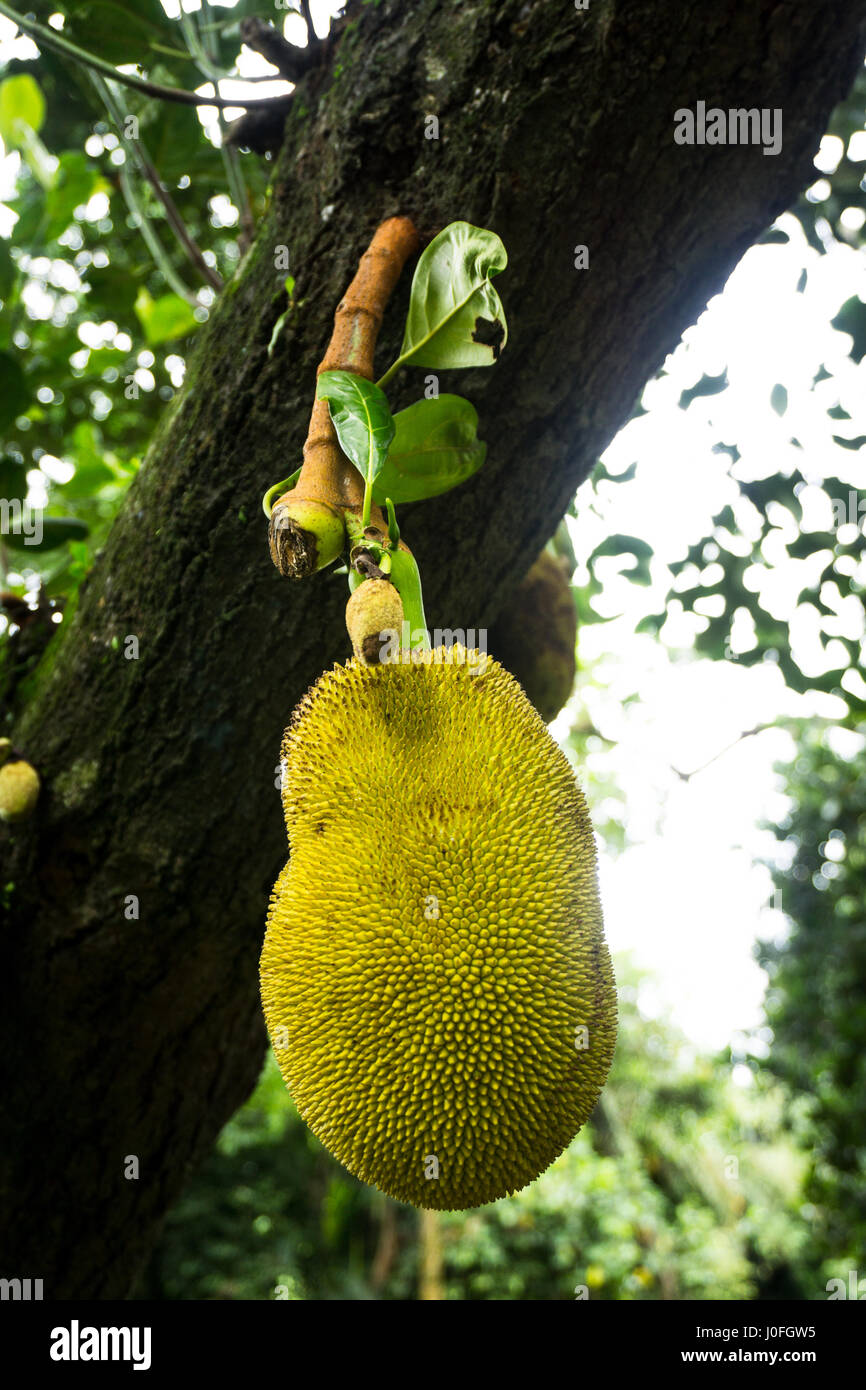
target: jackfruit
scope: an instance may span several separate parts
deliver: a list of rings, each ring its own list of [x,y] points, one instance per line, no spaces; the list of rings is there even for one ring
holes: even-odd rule
[[[41,784],[38,773],[29,763],[22,759],[7,763],[0,768],[0,820],[11,823],[17,823],[30,817],[35,809],[39,796]]]
[[[563,559],[544,550],[539,555],[512,596],[505,610],[489,630],[488,649],[516,678],[545,721],[549,723],[565,705],[573,689],[576,670],[575,652],[577,629],[576,611],[569,580],[569,565]]]
[[[324,674],[298,706],[284,740],[283,802],[291,856],[273,891],[261,961],[263,1007],[275,1055],[300,1114],[333,1155],[355,1175],[395,1198],[423,1208],[462,1209],[491,1201],[526,1186],[561,1153],[592,1111],[609,1069],[616,1036],[615,984],[602,928],[593,835],[584,800],[570,766],[514,679],[492,659],[456,646],[427,652],[410,664],[363,665],[353,660]]]

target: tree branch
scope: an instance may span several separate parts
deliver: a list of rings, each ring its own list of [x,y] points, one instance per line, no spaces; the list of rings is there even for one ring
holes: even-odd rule
[[[300,48],[288,42],[274,25],[256,16],[246,16],[240,23],[240,38],[246,46],[263,57],[277,68],[280,74],[290,81],[296,82],[307,72],[317,59],[314,47]],[[313,46],[318,41],[313,31]]]
[[[296,487],[275,502],[270,518],[269,537],[271,556],[281,574],[302,579],[316,567],[317,551],[313,517],[305,524],[312,506],[331,532],[330,515],[341,519],[346,508],[359,513],[365,496],[361,476],[341,451],[326,399],[315,398],[303,452],[304,462]],[[386,304],[409,256],[418,248],[419,238],[413,222],[405,217],[392,217],[380,224],[335,312],[333,330],[328,348],[317,370],[317,376],[326,370],[345,370],[372,381],[375,348]],[[384,535],[387,528],[378,507],[375,518]]]
[[[202,252],[189,232],[177,207],[161,180],[140,138],[127,135],[124,130],[123,116],[107,80],[97,73],[91,73],[90,77],[117,128],[119,137],[137,165],[142,176],[149,185],[162,205],[169,225],[184,253],[208,285],[218,292],[223,288],[223,282],[217,271],[206,262]],[[161,245],[158,252],[145,229],[146,215],[143,209],[133,208],[143,220],[141,227],[142,233],[161,270],[173,288],[191,303],[198,304],[195,295],[185,287],[178,289],[173,270],[167,271]],[[121,186],[129,203],[131,191],[128,178],[121,176]]]
[[[0,13],[16,23],[21,31],[46,47],[105,77],[158,99],[192,106],[239,107],[253,108],[262,107],[281,98],[258,98],[206,96],[176,88],[167,87],[121,71],[109,63],[82,49],[58,33],[19,13],[0,0]]]

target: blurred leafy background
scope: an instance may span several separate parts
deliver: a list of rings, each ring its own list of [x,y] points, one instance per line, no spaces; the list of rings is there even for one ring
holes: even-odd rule
[[[630,847],[661,845],[665,805],[704,769],[622,767],[622,750],[657,739],[640,671],[709,672],[709,680],[773,678],[732,744],[781,753],[760,845],[774,912],[753,951],[766,985],[763,1016],[726,1045],[707,1047],[656,1002],[645,962],[622,950],[617,963],[622,1023],[614,1072],[592,1121],[551,1169],[526,1191],[479,1211],[425,1217],[359,1184],[333,1161],[300,1120],[269,1057],[258,1085],[170,1215],[138,1297],[174,1299],[574,1299],[826,1298],[828,1280],[866,1267],[866,833],[863,460],[866,455],[866,286],[864,252],[866,138],[863,75],[821,142],[814,183],[745,260],[790,277],[786,303],[812,306],[814,334],[793,320],[812,350],[758,399],[747,399],[712,332],[708,349],[690,329],[576,499],[569,527],[580,659],[577,693],[553,729],[582,771],[611,875],[622,874]],[[269,161],[225,147],[216,111],[164,105],[141,93],[101,88],[66,58],[35,46],[0,19],[0,299],[0,497],[28,500],[57,521],[40,549],[0,536],[0,689],[11,715],[54,625],[72,613],[76,596],[159,418],[183,381],[185,353],[269,197]],[[99,3],[30,4],[39,19],[115,64],[131,64],[146,45],[152,79],[191,88],[215,74],[264,78],[272,69],[240,53],[239,19],[261,5],[206,5],[181,19],[156,1]],[[664,538],[627,520],[644,514],[640,488],[647,471],[677,524]],[[145,155],[200,255],[195,265],[172,232],[170,210],[140,170]],[[286,33],[303,42],[301,16],[285,15]],[[706,765],[731,756],[720,737]],[[672,458],[650,457],[663,435]],[[755,327],[737,320],[734,341]],[[313,7],[323,33],[327,6]]]

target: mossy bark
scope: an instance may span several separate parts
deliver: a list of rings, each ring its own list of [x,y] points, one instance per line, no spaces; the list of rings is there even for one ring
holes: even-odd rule
[[[288,122],[270,209],[254,245],[199,338],[183,392],[165,420],[82,594],[74,621],[56,636],[12,735],[41,773],[44,789],[35,819],[5,836],[4,978],[13,986],[3,1011],[3,1274],[44,1278],[45,1298],[120,1297],[129,1290],[167,1206],[256,1078],[265,1046],[255,974],[269,891],[286,853],[275,773],[281,734],[296,699],[328,664],[347,655],[345,580],[322,574],[294,586],[270,565],[260,495],[299,464],[316,371],[337,304],[376,225],[389,214],[409,214],[426,238],[456,218],[496,229],[511,263],[498,283],[509,313],[510,345],[494,371],[441,374],[440,387],[472,396],[490,449],[484,470],[455,494],[402,512],[400,524],[422,567],[430,626],[484,627],[555,527],[576,487],[631,409],[637,393],[753,240],[812,177],[811,157],[830,111],[850,83],[863,52],[864,1],[767,0],[736,6],[594,0],[588,10],[520,0],[388,0],[350,5],[323,75],[305,79]],[[676,146],[673,111],[696,104],[783,108],[785,145],[776,158],[749,147]],[[397,350],[408,274],[387,312],[378,358],[384,366]],[[296,302],[269,356],[267,345],[286,301],[275,248],[288,245]],[[424,374],[404,372],[393,395],[398,406],[422,395]],[[590,270],[573,269],[575,245],[589,246]],[[127,659],[126,637],[138,637],[139,658]]]

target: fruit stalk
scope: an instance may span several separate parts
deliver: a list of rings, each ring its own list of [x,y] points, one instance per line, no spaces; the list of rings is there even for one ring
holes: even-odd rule
[[[272,559],[282,574],[301,579],[335,560],[345,550],[345,512],[360,514],[363,504],[363,479],[341,450],[326,401],[315,398],[303,454],[304,462],[296,486],[277,500],[271,512],[269,538]],[[420,245],[417,231],[409,217],[392,217],[379,225],[335,314],[332,338],[317,371],[345,370],[372,381],[374,352],[386,304],[407,259]],[[385,533],[386,527],[380,510],[376,507],[370,522]]]

